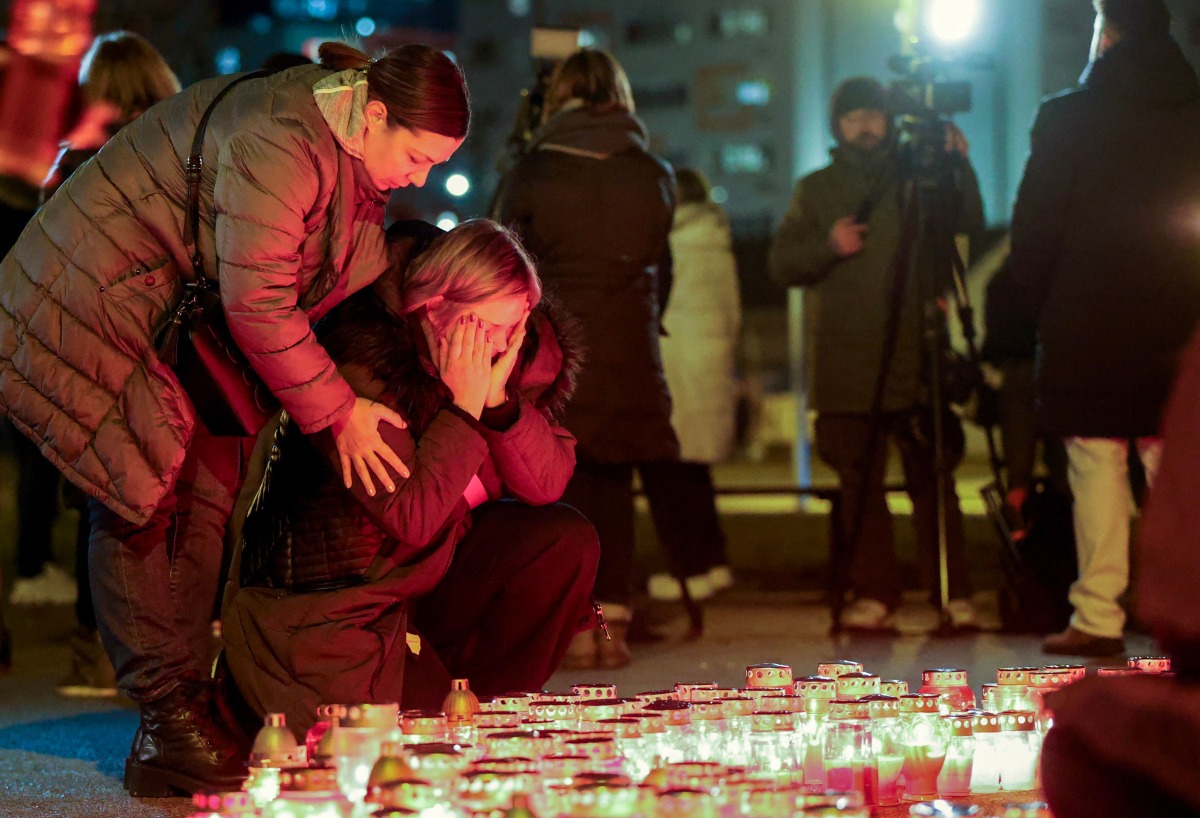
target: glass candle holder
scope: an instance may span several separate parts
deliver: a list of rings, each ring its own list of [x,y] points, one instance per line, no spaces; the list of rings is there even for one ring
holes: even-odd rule
[[[899,697],[910,693],[909,683],[904,680],[896,680],[881,680],[880,689],[879,694],[888,696]]]
[[[529,692],[509,692],[492,697],[491,704],[497,709],[522,713],[527,713],[529,703],[540,696]]]
[[[793,682],[792,668],[788,665],[771,663],[766,663],[747,666],[745,676],[745,687],[750,688],[781,688],[790,687]]]
[[[835,679],[844,673],[861,672],[864,668],[861,662],[850,660],[834,660],[820,663],[817,665],[817,675]]]
[[[400,709],[396,703],[368,703],[348,706],[346,715],[332,731],[332,753],[337,770],[337,780],[342,793],[352,802],[359,803],[363,801],[370,772],[386,741],[400,741],[401,735],[398,725]]]
[[[941,711],[943,715],[976,708],[975,694],[968,684],[966,671],[952,668],[925,669],[922,674],[922,685],[918,692],[924,694],[938,694],[941,698]]]
[[[942,717],[950,726],[950,737],[946,750],[945,761],[937,779],[937,790],[941,797],[962,797],[970,794],[976,744],[973,731],[973,716],[969,713],[960,713]]]
[[[574,695],[580,697],[581,701],[598,700],[612,700],[617,698],[617,688],[615,684],[603,683],[597,683],[583,683],[571,685],[571,690]]]
[[[572,729],[577,726],[579,717],[576,703],[544,699],[530,702],[528,714],[530,719],[543,723],[548,723],[552,729]]]
[[[1040,737],[1037,732],[1037,717],[1032,711],[1011,711],[998,714],[1001,729],[999,750],[1000,762],[1000,789],[1007,791],[1026,791],[1034,789],[1038,759],[1040,752]]]
[[[1096,671],[1096,675],[1101,677],[1112,676],[1121,676],[1138,675],[1142,672],[1137,668],[1125,666],[1111,666],[1109,667],[1099,667]]]
[[[719,813],[716,800],[710,791],[694,789],[672,789],[659,794],[656,804],[656,813],[659,818],[718,818]]]
[[[316,720],[314,724],[307,732],[305,738],[305,743],[308,760],[315,762],[317,758],[317,749],[321,740],[327,733],[335,722],[339,721],[345,715],[346,707],[340,704],[321,704],[316,709]]]
[[[870,724],[866,719],[831,719],[825,732],[824,755],[827,788],[841,792],[853,792],[861,794],[867,805],[878,804],[878,770],[874,757]]]
[[[700,689],[715,689],[720,686],[714,681],[708,681],[706,682],[676,682],[674,688],[677,699],[684,701],[691,701],[693,692]]]
[[[1127,665],[1131,668],[1135,669],[1142,673],[1150,673],[1154,674],[1166,672],[1172,669],[1170,658],[1165,656],[1135,656],[1127,659]]]
[[[1063,685],[1070,684],[1081,680],[1086,677],[1086,670],[1085,666],[1077,664],[1053,664],[1044,666],[1040,669],[1044,671],[1059,673],[1064,679]]]
[[[423,780],[449,783],[455,780],[467,769],[471,762],[470,758],[454,744],[430,744],[402,745],[404,757],[412,777]]]
[[[862,671],[854,672],[844,673],[837,677],[835,683],[838,698],[860,698],[881,693],[881,681],[880,676]]]
[[[696,752],[691,714],[692,702],[661,700],[646,705],[642,712],[643,715],[657,715],[662,718],[663,731],[660,737],[663,761],[680,762],[693,760]]]
[[[407,744],[444,743],[448,741],[450,736],[449,724],[445,714],[440,711],[430,710],[406,710],[401,713],[399,720],[401,735],[401,741]]]
[[[912,694],[900,697],[901,724],[899,738],[905,757],[903,772],[905,783],[904,801],[920,801],[935,798],[937,793],[937,778],[945,761],[945,755],[950,736],[948,726],[941,717],[939,706],[939,696],[932,694]]]
[[[238,816],[257,816],[259,808],[250,792],[228,792],[224,793],[197,793],[193,795],[192,802],[197,810],[196,816],[203,818],[234,818]]]
[[[281,772],[280,779],[281,792],[277,798],[263,807],[262,814],[265,818],[349,818],[353,806],[340,789],[340,777],[334,769],[300,769]]]
[[[992,793],[1000,791],[1001,757],[1001,741],[999,717],[994,713],[985,712],[974,714],[972,727],[975,738],[975,750],[970,787],[972,793]]]
[[[797,813],[805,818],[868,818],[870,814],[870,808],[866,806],[861,795],[856,793],[827,792],[818,794],[810,794],[805,796],[803,805]]]
[[[752,715],[752,726],[749,738],[749,758],[747,764],[749,770],[774,782],[803,783],[803,775],[801,757],[797,751],[799,735],[795,730],[793,714],[788,712],[760,712]]]
[[[693,758],[688,760],[717,762],[728,764],[729,745],[732,738],[723,703],[718,701],[692,701],[691,718],[693,745]]]
[[[869,708],[873,749],[878,775],[877,801],[879,806],[892,806],[899,803],[898,783],[904,763],[904,752],[899,739],[899,698],[881,694],[864,698]]]

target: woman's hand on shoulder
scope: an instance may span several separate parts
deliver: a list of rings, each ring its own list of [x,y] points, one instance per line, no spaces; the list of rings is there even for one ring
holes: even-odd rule
[[[438,334],[436,340],[437,346],[433,354],[441,379],[451,391],[455,404],[476,419],[480,417],[489,393],[493,344],[490,333],[473,314],[462,317],[445,332]]]
[[[378,429],[379,422],[385,422],[400,429],[407,428],[407,423],[401,415],[381,404],[359,396],[348,416],[334,424],[331,429],[341,466],[344,485],[348,490],[352,485],[353,474],[357,473],[369,495],[374,496],[376,492],[372,474],[376,475],[389,493],[395,492],[395,483],[388,471],[388,465],[403,478],[410,477],[410,471],[380,435]]]
[[[504,404],[507,398],[507,383],[513,371],[526,335],[526,326],[530,313],[527,309],[519,323],[515,328],[505,353],[492,365],[489,389],[486,404],[490,408],[494,408]]]

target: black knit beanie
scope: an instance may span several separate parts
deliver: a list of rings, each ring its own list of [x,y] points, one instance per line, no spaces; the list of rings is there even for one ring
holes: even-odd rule
[[[866,109],[888,112],[889,108],[886,88],[875,79],[868,77],[855,77],[846,80],[839,85],[832,97],[830,127],[834,136],[840,141],[839,121],[841,117],[855,110]]]

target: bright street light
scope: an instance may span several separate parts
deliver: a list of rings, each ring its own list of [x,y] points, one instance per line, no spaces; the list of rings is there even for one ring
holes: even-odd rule
[[[446,211],[438,215],[436,222],[436,226],[446,231],[451,230],[458,225],[459,221],[458,217],[454,212]]]
[[[932,36],[943,43],[950,44],[960,43],[974,33],[979,22],[981,11],[979,0],[929,0],[926,7],[925,20],[927,29]]]
[[[449,176],[445,182],[446,189],[449,194],[456,197],[460,197],[466,194],[470,188],[470,182],[467,176],[460,173],[454,173]]]

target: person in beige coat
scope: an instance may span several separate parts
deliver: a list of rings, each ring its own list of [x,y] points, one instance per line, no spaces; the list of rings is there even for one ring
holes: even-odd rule
[[[733,452],[738,385],[735,367],[736,347],[741,324],[740,292],[728,218],[719,205],[712,201],[710,184],[699,170],[683,167],[675,169],[678,203],[669,240],[674,266],[674,279],[662,322],[666,334],[660,341],[664,371],[672,398],[671,422],[680,443],[680,463],[670,465],[678,491],[671,509],[655,510],[656,519],[666,513],[672,518],[662,526],[671,532],[664,542],[673,571],[650,576],[647,590],[653,598],[672,600],[682,596],[678,577],[684,577],[692,599],[704,599],[732,585],[733,579],[726,553],[726,542],[717,516],[710,465],[727,460]]]

